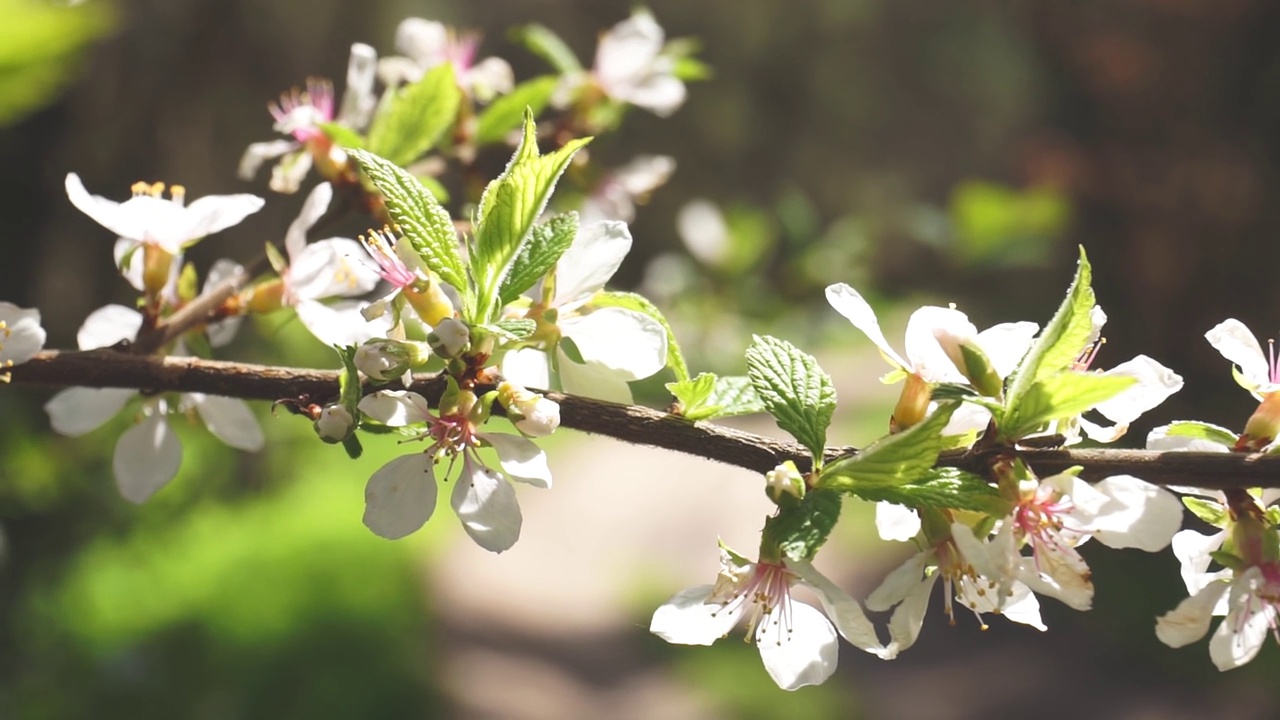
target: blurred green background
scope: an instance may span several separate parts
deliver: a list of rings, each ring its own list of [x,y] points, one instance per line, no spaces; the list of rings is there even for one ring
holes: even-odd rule
[[[261,409],[271,451],[244,457],[185,427],[182,474],[143,508],[118,498],[107,460],[126,418],[76,441],[52,436],[41,408],[47,389],[0,389],[0,517],[5,539],[0,594],[0,718],[659,717],[1131,718],[1274,717],[1280,713],[1275,647],[1243,670],[1217,674],[1203,644],[1172,652],[1154,640],[1154,619],[1182,596],[1172,556],[1086,551],[1099,589],[1094,611],[1079,614],[1045,601],[1046,635],[996,619],[985,633],[964,616],[953,627],[931,610],[920,644],[891,664],[849,651],[827,685],[787,695],[771,686],[752,647],[734,640],[709,649],[670,648],[645,632],[651,610],[678,588],[712,579],[717,535],[749,552],[766,507],[758,478],[724,467],[566,432],[553,443],[554,490],[522,492],[525,532],[516,549],[495,558],[469,545],[446,509],[409,541],[383,542],[360,525],[364,479],[398,448],[376,442],[358,463],[314,442],[305,423]],[[1102,367],[1145,351],[1186,376],[1188,387],[1132,430],[1131,445],[1156,423],[1187,416],[1239,427],[1252,408],[1201,333],[1225,317],[1239,317],[1265,338],[1280,315],[1274,279],[1280,186],[1280,5],[1259,0],[1127,0],[1077,3],[796,0],[788,3],[654,0],[649,6],[671,35],[699,37],[715,78],[692,87],[688,104],[667,121],[633,111],[620,131],[591,147],[606,168],[647,152],[673,155],[680,167],[633,223],[636,245],[619,281],[652,295],[674,320],[697,367],[737,373],[751,332],[771,332],[813,350],[837,380],[843,404],[833,442],[862,444],[883,431],[893,393],[874,380],[884,369],[867,343],[821,301],[826,283],[849,281],[885,307],[891,342],[915,305],[954,301],[979,324],[1048,317],[1068,283],[1077,243],[1093,258],[1099,299],[1110,315]],[[610,0],[493,0],[485,3],[198,0],[64,3],[0,0],[0,153],[3,169],[0,298],[41,308],[53,347],[72,347],[79,322],[99,304],[132,299],[110,264],[111,237],[66,202],[62,178],[75,170],[92,191],[121,200],[135,179],[180,182],[196,195],[267,190],[234,178],[242,148],[272,135],[265,103],[310,75],[343,78],[349,43],[363,40],[390,54],[396,22],[414,14],[485,31],[481,55],[506,56],[523,79],[546,68],[503,37],[505,28],[535,20],[555,29],[589,62],[597,33],[628,15],[629,4]],[[866,595],[907,551],[874,539],[867,506],[854,506],[819,564],[856,596]],[[263,211],[191,253],[202,267],[221,255],[246,259],[280,236],[302,198],[274,196]],[[292,323],[276,318],[241,331],[236,358],[327,367],[332,359]],[[695,209],[726,224],[723,245],[685,247],[678,228]]]

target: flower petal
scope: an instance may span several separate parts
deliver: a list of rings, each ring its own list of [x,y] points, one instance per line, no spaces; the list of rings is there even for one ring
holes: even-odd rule
[[[77,343],[81,351],[109,347],[126,340],[131,341],[135,339],[143,320],[142,315],[134,309],[119,305],[112,304],[94,310],[83,322],[77,334]]]
[[[574,342],[582,357],[589,364],[597,364],[615,371],[629,381],[649,377],[666,367],[667,337],[665,328],[654,319],[642,313],[622,308],[608,307],[594,311],[587,315],[568,319],[560,323],[561,331]]]
[[[1180,435],[1169,435],[1170,424],[1154,428],[1149,434],[1146,441],[1146,449],[1164,451],[1221,452],[1229,452],[1230,448],[1225,445],[1210,440]],[[1229,429],[1219,426],[1212,426],[1230,437],[1236,434]]]
[[[1269,603],[1256,608],[1255,602],[1237,601],[1233,597],[1232,608],[1213,634],[1209,644],[1210,656],[1216,667],[1223,672],[1249,663],[1256,656],[1268,634],[1275,611]]]
[[[513,479],[541,488],[551,488],[552,478],[545,452],[532,441],[524,437],[505,433],[480,433],[479,437],[493,447],[497,454],[503,470]]]
[[[804,686],[820,684],[834,674],[838,659],[838,646],[836,632],[822,612],[805,603],[793,602],[791,606],[790,627],[786,628],[772,621],[762,622],[757,626],[756,641],[765,669],[782,690],[793,691]]]
[[[144,239],[147,229],[140,216],[122,207],[125,203],[116,202],[96,195],[91,196],[76,173],[69,173],[65,180],[65,188],[69,199],[75,207],[118,236],[138,240]]]
[[[1144,413],[1159,405],[1172,394],[1179,391],[1183,385],[1182,377],[1148,356],[1140,355],[1104,372],[1103,376],[1131,377],[1136,379],[1135,383],[1118,394],[1097,404],[1095,409],[1113,422],[1128,425]]]
[[[377,97],[374,90],[378,66],[377,52],[370,46],[363,43],[353,43],[349,57],[345,87],[336,121],[354,129],[363,128],[369,121],[377,102]]]
[[[138,504],[144,502],[176,475],[181,466],[182,452],[180,441],[168,425],[163,414],[155,413],[124,432],[116,444],[113,457],[113,470],[118,488],[122,496],[129,501]]]
[[[1120,475],[1107,478],[1090,488],[1108,498],[1102,506],[1094,509],[1091,518],[1087,519],[1087,527],[1098,541],[1112,548],[1138,548],[1152,553],[1167,547],[1183,522],[1183,506],[1172,494],[1163,489],[1129,475]],[[1077,497],[1074,493],[1089,485],[1076,478],[1072,498]]]
[[[1176,608],[1157,619],[1155,631],[1159,640],[1172,648],[1182,647],[1197,641],[1207,633],[1211,619],[1213,608],[1229,585],[1224,582],[1210,584],[1189,597],[1182,600]]]
[[[291,259],[287,274],[289,292],[298,300],[316,300],[338,296],[349,297],[363,295],[374,289],[379,281],[379,275],[366,261],[368,254],[357,242],[346,238],[331,238],[306,245],[291,255]]]
[[[1005,378],[1013,372],[1026,354],[1039,328],[1037,323],[1023,321],[997,324],[979,333],[976,338],[977,343],[992,364],[994,370],[1001,378]]]
[[[903,601],[921,580],[924,575],[927,564],[934,556],[933,551],[929,550],[912,555],[901,565],[889,573],[882,582],[865,600],[867,608],[875,612],[884,612]]]
[[[249,145],[243,154],[238,166],[237,175],[241,180],[252,180],[264,162],[280,157],[299,148],[300,144],[293,140],[279,139],[270,141],[253,143]]]
[[[25,309],[8,302],[0,302],[0,370],[10,365],[16,365],[26,362],[36,355],[43,347],[47,336],[40,324],[40,312],[36,309]]]
[[[387,539],[398,539],[416,531],[430,518],[435,508],[437,491],[433,471],[434,460],[426,453],[416,453],[391,460],[374,473],[366,485],[363,523],[376,534]]]
[[[509,381],[528,388],[550,389],[550,360],[548,354],[542,351],[530,348],[512,351],[508,351],[503,357],[501,365],[502,376]]]
[[[357,406],[360,411],[371,418],[388,426],[395,427],[430,421],[433,417],[426,399],[414,392],[382,390],[362,398]]]
[[[899,368],[909,370],[911,365],[895,352],[889,345],[883,334],[874,311],[862,296],[847,284],[839,283],[828,286],[825,292],[828,302],[836,311],[847,319],[876,345],[887,360]]]
[[[926,578],[920,579],[909,591],[890,618],[889,627],[891,641],[885,651],[886,659],[892,659],[915,643],[919,635],[927,609],[929,600],[938,576],[936,573]]]
[[[152,236],[162,247],[175,254],[192,242],[237,224],[263,207],[265,201],[260,197],[248,194],[214,195],[202,197],[186,206],[180,220],[172,225],[152,227]]]
[[[563,352],[558,352],[560,387],[567,393],[623,404],[632,404],[632,394],[627,381],[628,374],[595,364],[578,364],[569,359]]]
[[[920,518],[915,510],[895,503],[883,502],[877,502],[875,510],[875,522],[877,530],[881,538],[888,541],[908,541],[912,539],[920,532],[921,526]]]
[[[1210,330],[1204,335],[1210,344],[1227,359],[1239,367],[1241,375],[1251,390],[1271,384],[1268,360],[1253,333],[1242,323],[1235,319],[1227,319]]]
[[[967,382],[966,378],[945,351],[939,341],[939,336],[954,338],[960,341],[973,341],[977,334],[977,330],[964,313],[954,309],[934,306],[924,306],[913,312],[909,319],[905,333],[905,352],[911,370],[928,382]]]
[[[1212,581],[1214,575],[1207,572],[1212,559],[1212,553],[1220,549],[1227,537],[1226,531],[1222,530],[1212,535],[1205,535],[1190,529],[1177,532],[1173,537],[1171,542],[1173,553],[1180,563],[1180,573],[1189,594],[1195,594]]]
[[[299,321],[324,345],[359,346],[369,339],[385,335],[390,325],[385,316],[367,322],[361,311],[362,302],[356,301],[341,301],[329,304],[313,300],[306,300],[298,303],[295,308]]]
[[[43,407],[49,415],[52,428],[60,434],[72,437],[77,437],[98,428],[116,415],[137,392],[131,389],[117,388],[96,388],[72,387],[61,391],[53,396]]]
[[[264,436],[259,423],[247,404],[241,400],[219,396],[212,396],[190,392],[189,396],[202,420],[213,435],[226,444],[237,449],[253,452],[261,450],[264,445]]]
[[[284,242],[291,266],[299,253],[305,248],[307,243],[306,234],[324,214],[328,210],[333,194],[332,184],[326,182],[318,185],[309,193],[298,215],[291,223],[286,231]]]
[[[708,602],[714,587],[713,585],[699,585],[682,590],[657,609],[651,619],[650,632],[673,644],[710,646],[729,632],[742,616],[742,605],[735,606],[731,611],[718,604]]]
[[[1047,630],[1047,626],[1042,621],[1040,610],[1040,605],[1036,597],[1024,583],[1014,583],[1013,592],[1003,603],[1003,608],[998,610],[1001,615],[1011,621],[1031,626],[1043,632]]]
[[[808,561],[788,560],[785,566],[805,583],[815,590],[825,611],[834,623],[840,635],[856,647],[878,655],[884,650],[872,624],[867,618],[858,602],[818,571]]]
[[[609,221],[586,224],[580,227],[571,245],[557,263],[555,271],[555,295],[551,305],[564,311],[579,307],[605,286],[606,282],[615,274],[632,245],[632,238],[626,223]]]
[[[492,552],[499,553],[512,547],[519,537],[522,524],[522,517],[517,498],[513,487],[501,474],[468,458],[464,463],[463,471],[457,480],[451,498],[451,503],[465,530],[479,546]]]

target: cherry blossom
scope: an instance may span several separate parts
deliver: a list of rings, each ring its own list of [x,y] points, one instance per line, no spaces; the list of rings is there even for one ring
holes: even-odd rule
[[[881,657],[885,651],[859,604],[805,561],[783,560],[751,562],[721,544],[720,573],[714,585],[698,585],[679,592],[658,608],[651,619],[650,631],[672,644],[711,645],[745,619],[748,642],[755,642],[768,675],[785,691],[822,683],[836,670],[838,650],[837,633],[858,648]],[[804,586],[817,595],[827,615],[811,605],[792,600],[792,588]]]
[[[0,383],[9,377],[4,371],[9,368],[26,362],[42,350],[46,339],[46,334],[41,324],[40,312],[36,309],[25,309],[8,302],[0,302]]]
[[[580,212],[580,223],[585,225],[601,221],[615,220],[629,223],[635,219],[636,205],[645,202],[649,194],[666,183],[675,170],[676,164],[672,157],[661,155],[643,155],[635,158],[625,165],[606,174],[587,197]]]
[[[609,98],[643,108],[661,117],[669,117],[684,103],[687,93],[685,85],[674,73],[677,59],[667,51],[664,31],[648,10],[635,10],[630,18],[619,23],[601,35],[590,76],[590,80]],[[576,96],[589,78],[580,75],[567,78],[566,83],[557,93],[557,104],[567,104],[567,98]]]
[[[452,302],[429,272],[407,241],[397,237],[389,230],[380,231],[371,230],[367,236],[361,236],[360,241],[376,264],[376,272],[391,287],[386,295],[363,308],[361,312],[366,320],[371,321],[382,317],[390,310],[391,324],[395,329],[403,326],[405,305],[411,307],[419,320],[433,327],[454,314]]]
[[[401,21],[396,32],[395,47],[403,55],[384,58],[378,62],[378,73],[385,84],[391,87],[418,81],[427,70],[445,63],[452,63],[459,87],[468,95],[481,102],[489,102],[495,95],[509,93],[514,85],[514,74],[509,64],[501,58],[491,57],[476,61],[475,57],[481,40],[480,33],[462,33],[439,22],[411,17]]]
[[[117,442],[113,456],[113,473],[122,496],[133,503],[142,503],[171,480],[179,471],[182,456],[181,443],[167,421],[168,414],[194,411],[213,435],[232,447],[247,451],[259,451],[265,444],[261,429],[249,407],[241,400],[198,393],[187,393],[176,397],[158,396],[144,398],[139,411],[139,422],[124,432]],[[45,404],[53,429],[60,434],[76,437],[98,428],[120,412],[139,393],[133,389],[72,387],[58,393]],[[107,305],[91,313],[79,330],[77,340],[81,351],[109,347],[123,340],[133,341],[142,323],[142,315],[133,309],[118,305]]]
[[[375,472],[367,484],[364,522],[376,535],[394,540],[415,532],[432,516],[436,503],[436,481],[448,482],[457,459],[462,458],[461,472],[454,480],[451,503],[466,532],[481,548],[498,553],[510,548],[519,537],[523,517],[509,479],[548,489],[552,481],[545,454],[531,441],[518,435],[480,432],[470,416],[476,397],[435,414],[421,395],[406,391],[381,391],[360,400],[359,410],[369,417],[392,428],[426,424],[426,431],[419,437],[432,443],[422,452],[395,458]],[[476,452],[482,447],[494,449],[502,471],[487,467]],[[449,463],[438,476],[436,468],[443,459]]]

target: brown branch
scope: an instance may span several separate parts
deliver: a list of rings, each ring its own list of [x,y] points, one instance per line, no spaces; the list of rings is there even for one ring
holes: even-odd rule
[[[46,351],[10,370],[13,383],[135,388],[145,392],[194,392],[268,401],[291,400],[322,404],[337,397],[338,371],[278,367],[181,357],[149,357],[104,349],[89,351]],[[656,410],[549,392],[546,396],[560,403],[562,426],[629,442],[673,450],[763,473],[788,459],[803,467],[808,464],[808,453],[800,445],[709,423],[693,422]],[[1041,476],[1082,465],[1084,478],[1094,480],[1112,475],[1131,474],[1159,485],[1183,485],[1210,488],[1247,487],[1280,487],[1280,457],[1257,454],[1164,452],[1132,450],[1098,450],[1037,449],[1020,451],[1022,456]],[[964,451],[945,452],[937,464],[982,473],[986,458]],[[418,375],[410,387],[435,404],[445,387],[438,375]],[[851,447],[831,447],[825,452],[829,459],[857,451]]]
[[[264,255],[248,266],[244,266],[213,288],[201,294],[150,329],[144,329],[130,346],[130,351],[137,355],[149,355],[170,344],[186,332],[215,318],[220,308],[255,276],[267,267],[267,259]]]

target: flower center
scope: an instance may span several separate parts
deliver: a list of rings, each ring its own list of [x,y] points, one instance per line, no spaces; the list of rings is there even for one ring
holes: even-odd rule
[[[434,457],[438,460],[441,455],[456,455],[469,448],[475,447],[479,445],[472,422],[462,414],[450,414],[434,419],[428,426],[428,434],[435,442],[431,451]]]
[[[713,591],[710,601],[721,602],[723,606],[715,612],[747,613],[746,642],[758,642],[771,641],[779,645],[790,639],[793,630],[790,588],[794,575],[781,564],[760,562],[753,565],[749,571],[740,575],[728,575],[732,583],[730,587]],[[727,598],[720,597],[725,590],[730,594]]]
[[[996,589],[996,583],[978,574],[975,568],[964,559],[954,541],[950,538],[937,546],[935,551],[938,562],[938,571],[942,577],[944,588],[944,610],[951,625],[955,624],[953,605],[953,596],[959,598],[961,604],[973,612],[983,631],[988,628],[979,609],[979,604],[988,609],[995,606],[994,600],[988,598],[988,593],[993,593]]]
[[[403,289],[414,284],[418,279],[416,274],[395,254],[394,249],[395,240],[388,228],[382,231],[370,230],[368,236],[361,235],[359,239],[369,254],[377,264],[380,277],[397,288]]]
[[[1106,344],[1106,339],[1100,337],[1097,341],[1090,343],[1072,365],[1072,369],[1078,371],[1085,371],[1090,368],[1102,346]]]
[[[144,181],[139,181],[132,184],[131,191],[133,197],[141,197],[146,196],[162,200],[166,185],[162,182],[148,183]],[[171,201],[180,207],[185,204],[185,186],[174,184],[169,186]]]
[[[1043,553],[1060,553],[1070,556],[1077,556],[1072,544],[1062,531],[1072,532],[1071,528],[1065,527],[1066,514],[1075,507],[1071,500],[1049,485],[1040,484],[1032,494],[1019,503],[1014,513],[1015,531],[1018,537],[1027,539],[1031,543],[1036,563],[1039,568]]]
[[[324,79],[308,78],[306,90],[295,88],[281,95],[279,103],[269,103],[268,108],[276,122],[274,128],[279,132],[291,135],[297,140],[304,143],[320,138],[324,134],[319,125],[334,119],[334,92],[331,82]]]

